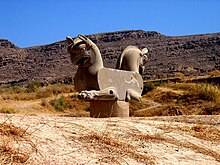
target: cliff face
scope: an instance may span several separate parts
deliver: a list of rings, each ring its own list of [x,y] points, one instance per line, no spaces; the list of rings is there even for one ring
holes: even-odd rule
[[[15,46],[14,44],[7,40],[0,39],[0,82],[2,83],[6,83],[10,82],[12,83],[15,81],[22,81],[28,78],[25,72],[27,68],[26,57],[27,56],[26,51]]]
[[[146,65],[145,71],[143,75],[144,79],[148,79],[172,77],[176,72],[180,72],[186,75],[203,75],[213,70],[220,70],[220,33],[174,37],[166,36],[156,32],[134,31],[123,31],[119,32],[105,33],[91,35],[87,36],[96,43],[100,50],[103,57],[104,66],[114,68],[116,63],[117,58],[126,46],[131,45],[137,46],[141,49],[145,47],[149,49],[149,61]],[[69,55],[66,50],[67,46],[66,42],[62,41],[50,44],[26,48],[21,48],[17,47],[12,43],[6,40],[0,39],[0,84],[25,84],[31,81],[39,81],[47,83],[66,80],[70,80],[74,75],[77,68],[71,64]]]
[[[0,84],[11,85],[21,85],[29,83],[27,82],[37,81],[47,83],[52,83],[58,81],[69,80],[69,78],[73,77],[76,71],[76,66],[73,66],[70,61],[69,56],[66,49],[67,44],[63,41],[47,45],[25,48],[24,49],[16,47],[13,44],[6,40],[0,40]],[[12,44],[14,46],[9,46]]]

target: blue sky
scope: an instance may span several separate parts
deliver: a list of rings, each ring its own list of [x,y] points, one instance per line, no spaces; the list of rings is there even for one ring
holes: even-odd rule
[[[0,0],[0,38],[8,39],[18,46],[21,47],[25,47],[46,44],[62,40],[64,40],[67,35],[73,37],[77,36],[77,34],[94,34],[104,32],[109,32],[125,30],[135,30],[156,31],[166,35],[175,36],[220,32],[220,0]]]

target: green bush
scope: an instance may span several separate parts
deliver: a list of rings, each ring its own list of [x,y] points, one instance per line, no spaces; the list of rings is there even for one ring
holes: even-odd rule
[[[144,84],[144,88],[142,93],[143,95],[151,91],[158,86],[164,85],[164,82],[159,81],[157,82],[147,82]]]
[[[42,86],[40,82],[32,82],[28,84],[27,87],[27,92],[32,93],[30,92],[35,92],[37,88],[42,87]]]
[[[67,107],[67,103],[64,96],[59,97],[61,98],[55,99],[50,101],[51,105],[56,109],[54,110],[61,111],[65,111],[63,110]]]
[[[150,91],[154,89],[155,87],[154,83],[150,82],[148,82],[144,84],[143,94],[145,94]]]

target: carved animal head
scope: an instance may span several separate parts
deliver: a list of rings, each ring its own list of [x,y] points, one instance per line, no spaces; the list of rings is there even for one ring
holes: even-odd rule
[[[147,55],[148,51],[148,50],[149,49],[146,48],[142,49],[142,50],[140,54],[139,63],[139,73],[142,74],[143,73],[145,68],[145,64],[147,63],[148,59]]]
[[[83,38],[82,40],[82,35],[81,35],[74,39],[73,39],[70,37],[66,37],[66,40],[68,44],[68,46],[67,50],[71,56],[71,62],[75,65],[84,66],[88,66],[92,64],[91,58],[90,47],[84,40]],[[87,38],[84,36],[83,36],[83,37]]]

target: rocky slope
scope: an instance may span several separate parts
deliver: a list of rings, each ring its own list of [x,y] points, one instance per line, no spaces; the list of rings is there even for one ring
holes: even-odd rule
[[[94,41],[100,49],[103,59],[105,67],[114,67],[116,62],[117,58],[126,46],[130,45],[134,45],[140,48],[148,47],[149,51],[149,61],[146,65],[145,71],[143,75],[144,79],[150,79],[172,77],[175,73],[180,72],[186,75],[203,75],[213,70],[220,70],[220,33],[173,37],[163,35],[157,32],[147,32],[139,30],[135,31],[124,31],[89,35],[88,37]],[[46,45],[24,48],[20,48],[16,46],[8,40],[0,39],[0,84],[7,85],[14,85],[25,84],[31,81],[40,81],[46,83],[51,83],[59,81],[71,81],[76,71],[76,67],[71,64],[69,56],[66,50],[67,44],[63,41],[58,42]]]

